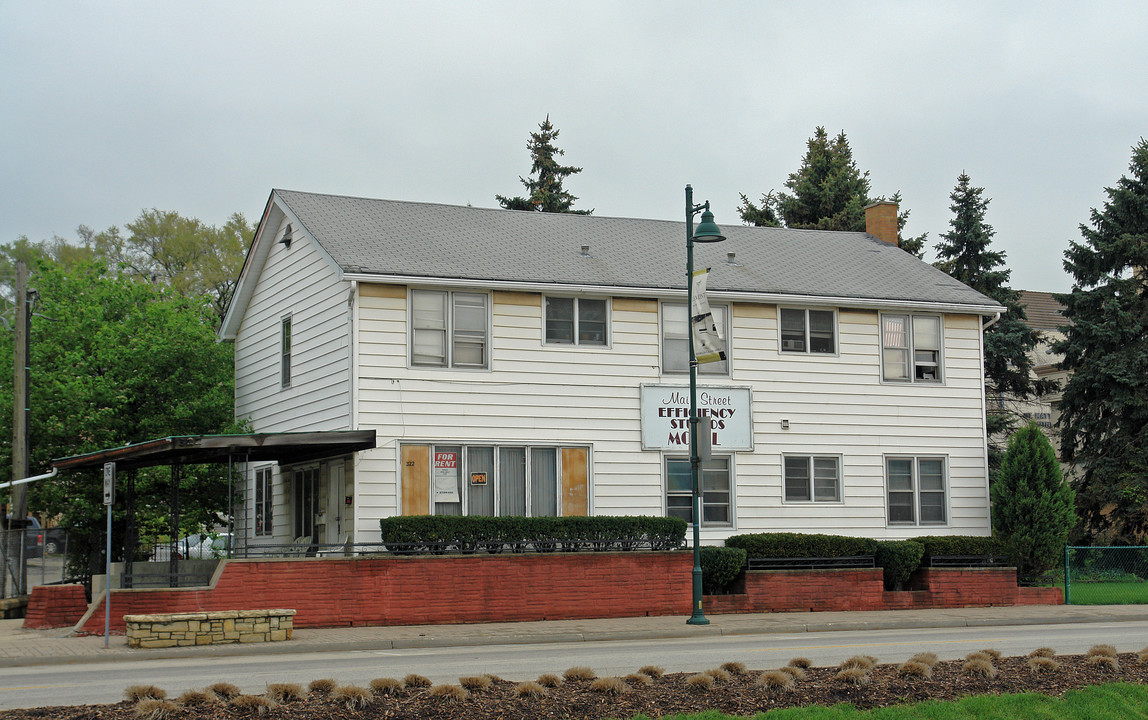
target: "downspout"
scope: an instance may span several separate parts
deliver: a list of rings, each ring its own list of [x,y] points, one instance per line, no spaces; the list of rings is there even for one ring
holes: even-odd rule
[[[58,468],[54,467],[50,473],[49,473],[28,477],[3,483],[0,483],[0,489],[4,489],[12,486],[25,484],[44,479],[55,477],[58,473]]]
[[[357,429],[359,411],[358,404],[359,389],[358,382],[358,356],[357,317],[359,308],[358,281],[352,279],[348,301],[349,349],[349,398],[349,430]],[[358,478],[359,452],[353,455],[354,460],[351,464],[351,494],[353,498],[350,509],[350,542],[352,546],[356,541],[360,526],[359,521],[359,495]],[[347,495],[347,467],[343,469],[343,496]],[[345,518],[349,509],[345,507],[340,507],[340,516]],[[344,520],[344,528],[340,528],[341,534],[348,523]]]
[[[984,331],[1000,320],[1002,313],[997,311],[994,316],[982,327],[982,332],[978,337],[980,364],[982,371],[982,381],[980,385],[980,396],[982,408],[981,416],[982,420],[983,450],[983,466],[986,472],[985,481],[985,491],[986,509],[988,513],[988,529],[990,536],[992,532],[991,497],[988,449],[987,414],[987,401],[984,382],[984,364],[985,360],[984,341]]]

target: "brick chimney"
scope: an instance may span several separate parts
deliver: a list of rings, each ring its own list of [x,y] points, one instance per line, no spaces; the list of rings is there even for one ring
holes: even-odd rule
[[[880,201],[865,207],[865,214],[866,232],[885,242],[899,247],[898,220],[898,205],[890,201]]]

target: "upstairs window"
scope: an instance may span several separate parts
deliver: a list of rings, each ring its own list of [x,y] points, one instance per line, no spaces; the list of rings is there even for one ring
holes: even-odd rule
[[[780,336],[782,352],[826,354],[833,354],[837,353],[835,313],[831,310],[823,310],[780,308]]]
[[[940,316],[928,315],[884,314],[881,318],[882,352],[882,374],[884,381],[939,383],[942,379],[941,355],[942,337]]]
[[[662,368],[664,373],[689,373],[689,325],[685,303],[662,303]],[[712,305],[711,312],[719,334],[725,342],[727,360],[719,362],[700,364],[697,368],[699,375],[729,375],[729,358],[731,353],[727,320],[727,307],[720,305]]]
[[[569,344],[607,346],[607,304],[605,299],[546,297],[544,302],[545,310],[545,342],[549,344]]]
[[[489,368],[489,347],[488,296],[484,294],[446,291],[411,290],[411,361],[414,366],[473,368]]]
[[[291,369],[292,317],[289,315],[281,319],[281,387],[286,388],[291,386]]]

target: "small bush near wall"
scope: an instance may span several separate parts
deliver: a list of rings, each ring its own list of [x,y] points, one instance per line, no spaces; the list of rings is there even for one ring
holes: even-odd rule
[[[683,546],[687,525],[682,519],[643,516],[548,517],[422,516],[397,516],[380,520],[382,543],[392,552],[406,554],[457,552],[466,553],[482,552],[497,553],[507,550],[520,553],[529,550],[540,552],[590,550],[632,550],[637,549],[670,550]]]
[[[755,533],[732,536],[726,540],[726,546],[745,550],[749,558],[841,557],[865,555],[876,555],[877,541],[872,539],[820,534],[784,533]]]
[[[708,546],[701,546],[700,551],[700,560],[703,573],[703,587],[705,594],[717,594],[725,592],[746,566],[747,556],[746,552],[739,548]]]
[[[931,557],[935,555],[946,556],[985,556],[1008,557],[1007,546],[997,538],[980,536],[925,536],[913,539],[924,546],[924,555],[921,562],[927,565]]]
[[[875,564],[883,569],[885,590],[899,590],[910,576],[920,565],[925,549],[922,543],[910,540],[903,541],[881,541],[877,543],[875,557]]]

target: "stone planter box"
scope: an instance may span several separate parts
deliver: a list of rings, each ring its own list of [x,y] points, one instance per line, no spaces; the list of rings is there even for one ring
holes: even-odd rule
[[[125,615],[127,643],[132,648],[154,648],[218,644],[285,641],[292,637],[293,619],[296,611],[292,609],[270,609],[136,615]]]

